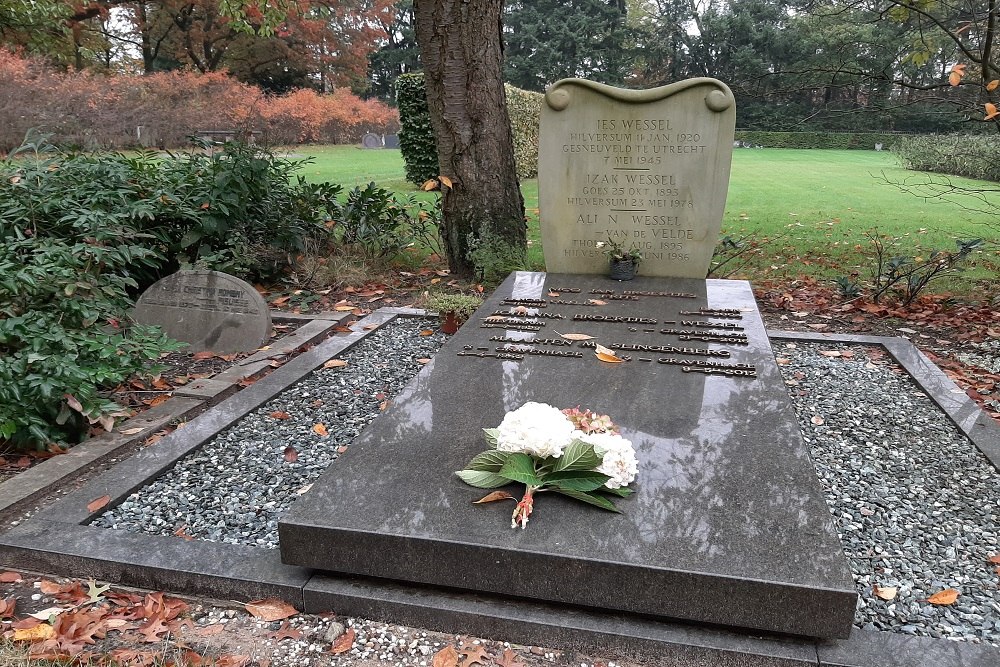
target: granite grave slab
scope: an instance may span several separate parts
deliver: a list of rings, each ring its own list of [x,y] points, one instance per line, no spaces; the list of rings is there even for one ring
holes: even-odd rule
[[[626,288],[599,276],[517,272],[510,277],[385,412],[285,515],[279,525],[282,561],[317,570],[580,606],[616,612],[815,637],[846,637],[850,630],[856,601],[854,585],[770,348],[749,284],[742,281],[638,278]],[[618,502],[623,514],[612,514],[556,496],[540,496],[526,531],[509,529],[510,504],[472,505],[484,492],[465,485],[453,474],[485,447],[480,429],[498,425],[505,413],[532,399],[561,407],[581,406],[611,415],[636,447],[640,466],[633,497]],[[559,333],[586,333],[621,356],[623,363],[607,364],[596,359],[592,341],[566,341]]]
[[[726,84],[711,78],[696,78],[648,90],[627,90],[581,79],[564,79],[553,84],[546,93],[540,119],[539,154],[539,202],[543,247],[547,271],[573,273],[607,273],[608,262],[599,244],[611,241],[642,252],[641,275],[705,278],[719,234],[728,189],[735,124],[735,99]]]
[[[271,334],[271,319],[267,304],[254,288],[243,280],[219,271],[192,271],[182,270],[161,279],[148,288],[138,299],[135,310],[135,320],[142,324],[159,326],[170,337],[188,344],[188,352],[212,351],[219,353],[248,352],[261,347]]]

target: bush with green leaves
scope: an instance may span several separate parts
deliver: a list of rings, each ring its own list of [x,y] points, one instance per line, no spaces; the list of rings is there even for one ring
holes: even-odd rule
[[[892,149],[907,169],[940,173],[1000,183],[1000,137],[993,135],[935,135],[906,137],[897,142]]]
[[[104,226],[122,231],[121,239],[134,239],[153,253],[146,265],[126,270],[142,288],[178,268],[192,266],[226,271],[250,280],[271,279],[289,265],[290,255],[301,252],[309,238],[327,235],[325,224],[339,206],[340,185],[308,183],[295,172],[304,162],[280,158],[261,148],[232,142],[213,154],[162,155],[150,152],[128,155],[110,153],[90,154],[55,149],[34,136],[0,165],[0,220],[2,225],[30,229],[43,236],[78,242]]]
[[[956,240],[956,250],[932,250],[924,256],[913,258],[895,253],[900,243],[899,238],[881,234],[874,229],[866,233],[872,247],[870,256],[871,300],[877,304],[887,294],[894,294],[904,306],[910,305],[930,283],[946,276],[960,272],[974,251],[979,250],[983,244],[982,239]]]
[[[435,138],[426,98],[426,91],[423,73],[401,74],[396,80],[396,100],[400,118],[399,140],[401,153],[404,160],[406,177],[411,182],[419,185],[440,174]]]
[[[437,253],[441,253],[439,232],[440,214],[438,202],[424,202],[413,196],[398,197],[391,191],[379,187],[373,182],[362,188],[358,186],[348,192],[346,199],[334,213],[334,233],[337,241],[360,248],[366,257],[373,259],[388,259],[399,255],[404,249],[418,245]]]
[[[152,261],[152,252],[117,235],[118,230],[96,231],[94,236],[75,242],[45,237],[30,228],[15,227],[4,223],[0,229],[0,426],[0,448],[43,449],[54,443],[71,444],[84,439],[91,424],[99,424],[109,431],[123,410],[108,397],[108,390],[132,375],[150,370],[149,363],[165,351],[177,349],[178,344],[168,341],[158,329],[130,325],[125,314],[130,303],[126,290],[137,285],[127,274],[131,267]]]

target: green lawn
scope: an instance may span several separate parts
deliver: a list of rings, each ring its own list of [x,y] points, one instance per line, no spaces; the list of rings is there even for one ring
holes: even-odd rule
[[[847,274],[854,270],[865,273],[869,246],[864,231],[877,227],[880,232],[903,238],[904,250],[916,256],[925,256],[931,249],[952,249],[956,238],[1000,238],[1000,217],[968,211],[957,204],[939,200],[924,200],[885,182],[926,177],[899,167],[892,153],[868,151],[771,149],[756,150],[736,149],[722,231],[737,238],[755,232],[768,241],[765,254],[747,269],[748,276],[809,274],[824,278]],[[346,146],[302,146],[291,150],[314,158],[314,163],[304,167],[308,180],[328,180],[350,186],[374,182],[399,192],[415,193],[416,187],[406,182],[399,150],[367,150]],[[529,219],[529,257],[534,268],[543,267],[537,217],[538,180],[521,182]],[[966,278],[982,280],[996,277],[995,256],[979,253]],[[975,187],[977,182],[952,177],[953,183]],[[1000,206],[1000,195],[993,200]]]

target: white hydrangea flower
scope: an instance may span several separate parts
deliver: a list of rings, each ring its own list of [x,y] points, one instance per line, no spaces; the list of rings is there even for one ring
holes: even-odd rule
[[[602,463],[596,470],[601,473],[612,477],[604,485],[609,488],[614,489],[626,486],[634,480],[637,474],[638,463],[631,441],[617,434],[609,433],[595,433],[587,434],[576,430],[574,437],[595,447],[595,451],[604,457]]]
[[[497,447],[498,451],[521,452],[532,456],[545,457],[558,457],[572,441],[575,428],[572,424],[558,408],[543,403],[529,402],[515,410],[507,413],[497,429]]]

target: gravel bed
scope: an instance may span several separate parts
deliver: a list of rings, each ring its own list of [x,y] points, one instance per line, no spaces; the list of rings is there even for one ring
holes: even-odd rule
[[[96,526],[149,534],[168,535],[271,548],[278,547],[277,519],[383,409],[384,404],[423,368],[420,360],[434,355],[446,338],[443,334],[420,335],[436,326],[436,322],[422,318],[398,318],[374,331],[340,357],[348,363],[344,367],[320,368],[186,457],[160,477],[93,522]]]
[[[991,340],[980,343],[972,343],[967,351],[960,352],[955,355],[958,359],[965,363],[982,369],[990,373],[996,374],[1000,374],[1000,340]]]
[[[904,372],[879,349],[827,344],[777,343],[776,354],[856,582],[860,597],[855,623],[863,629],[1000,644],[1000,572],[987,559],[1000,553],[1000,474]],[[949,587],[961,592],[955,604],[934,606],[926,599]],[[898,589],[894,600],[885,600],[875,596],[873,586]]]
[[[1000,573],[988,559],[1000,553],[1000,474],[903,371],[878,348],[831,344],[777,343],[776,354],[860,593],[855,625],[865,629],[1000,644]],[[422,319],[396,319],[342,356],[349,363],[342,368],[320,369],[219,436],[119,506],[98,518],[96,526],[273,548],[277,547],[277,518],[380,411],[380,406],[421,369],[418,359],[434,355],[445,337],[419,335],[432,324]],[[934,606],[926,599],[947,587],[961,592],[955,604]],[[893,600],[876,598],[873,587],[897,589]],[[330,436],[319,436],[312,427],[324,423]],[[287,446],[294,447],[298,460],[288,461]],[[270,416],[276,412],[288,413],[287,420]]]

